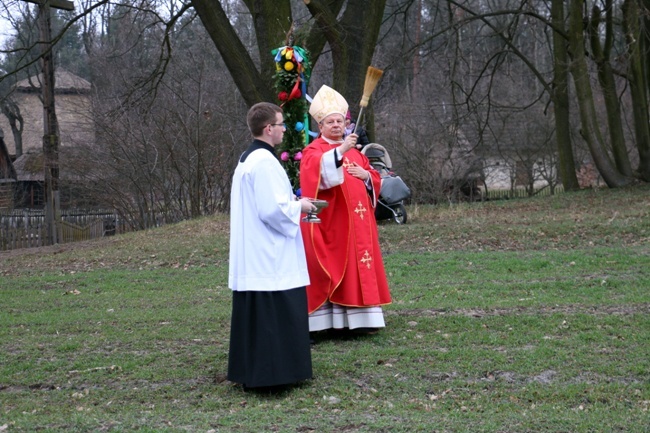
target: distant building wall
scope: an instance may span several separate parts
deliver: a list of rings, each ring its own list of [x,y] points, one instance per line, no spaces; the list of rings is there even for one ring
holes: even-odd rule
[[[510,163],[504,159],[496,158],[489,158],[484,161],[483,171],[485,176],[484,183],[488,189],[503,190],[511,189],[513,187],[512,183],[514,178],[515,187],[528,185],[528,178],[529,174],[523,169],[518,170],[513,166],[517,163]],[[540,173],[544,172],[556,175],[556,170],[548,164],[545,166],[537,161],[533,166],[532,170],[535,177],[534,182],[534,188],[541,188],[548,185],[548,181],[542,178]]]
[[[71,146],[79,142],[94,142],[94,135],[90,101],[88,95],[70,94],[60,94],[55,96],[55,106],[60,133],[60,146]],[[23,137],[23,152],[33,149],[42,150],[44,130],[43,115],[43,107],[39,96],[34,93],[15,92],[14,97],[20,109],[24,122]],[[4,115],[0,115],[0,126],[5,134],[5,140],[9,154],[16,155],[14,138],[8,120]]]
[[[62,147],[72,146],[77,143],[94,143],[94,128],[91,107],[90,90],[91,86],[87,81],[68,72],[59,70],[56,74],[55,87],[55,107],[60,133],[60,143]],[[12,96],[19,108],[24,122],[22,137],[23,153],[33,150],[42,150],[43,137],[44,133],[43,110],[40,85],[36,77],[17,82]],[[16,156],[14,136],[6,116],[0,114],[0,126],[4,132],[4,137],[7,149],[10,155]]]

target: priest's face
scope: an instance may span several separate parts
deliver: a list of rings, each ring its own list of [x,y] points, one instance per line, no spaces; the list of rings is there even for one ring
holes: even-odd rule
[[[319,124],[320,131],[322,135],[326,138],[333,140],[342,140],[343,138],[345,127],[345,120],[343,114],[331,114],[322,120]]]
[[[283,136],[286,129],[282,113],[277,112],[274,123],[267,126],[271,130],[269,131],[271,143],[274,146],[280,144],[283,140]]]

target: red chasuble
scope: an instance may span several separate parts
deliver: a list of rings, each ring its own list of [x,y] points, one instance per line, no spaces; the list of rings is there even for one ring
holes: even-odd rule
[[[318,214],[321,223],[301,223],[302,232],[311,284],[307,288],[309,313],[313,312],[327,301],[347,307],[367,307],[389,304],[391,300],[380,249],[374,212],[381,181],[379,173],[371,167],[367,158],[356,149],[349,150],[343,156],[344,183],[331,188],[319,190],[321,179],[321,159],[325,157],[335,159],[332,154],[323,155],[334,147],[319,137],[304,149],[300,167],[300,182],[303,197],[324,199],[330,204]],[[355,162],[371,173],[374,193],[368,190],[364,181],[347,174],[346,166]]]

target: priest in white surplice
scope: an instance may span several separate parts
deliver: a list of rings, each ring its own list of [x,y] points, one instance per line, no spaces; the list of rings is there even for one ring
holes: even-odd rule
[[[263,389],[295,383],[312,377],[310,345],[305,287],[309,281],[300,225],[301,214],[315,209],[308,199],[296,200],[289,180],[274,151],[274,146],[282,142],[285,127],[281,108],[271,103],[258,103],[249,110],[247,121],[254,140],[241,156],[233,177],[231,193],[229,285],[233,292],[233,298],[228,373],[228,379],[252,389]]]

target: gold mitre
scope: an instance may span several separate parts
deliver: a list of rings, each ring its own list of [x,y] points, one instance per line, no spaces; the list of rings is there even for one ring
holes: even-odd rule
[[[340,114],[345,117],[348,108],[348,104],[343,96],[335,90],[326,85],[323,85],[312,99],[309,111],[310,115],[319,123],[328,116],[332,114]]]

